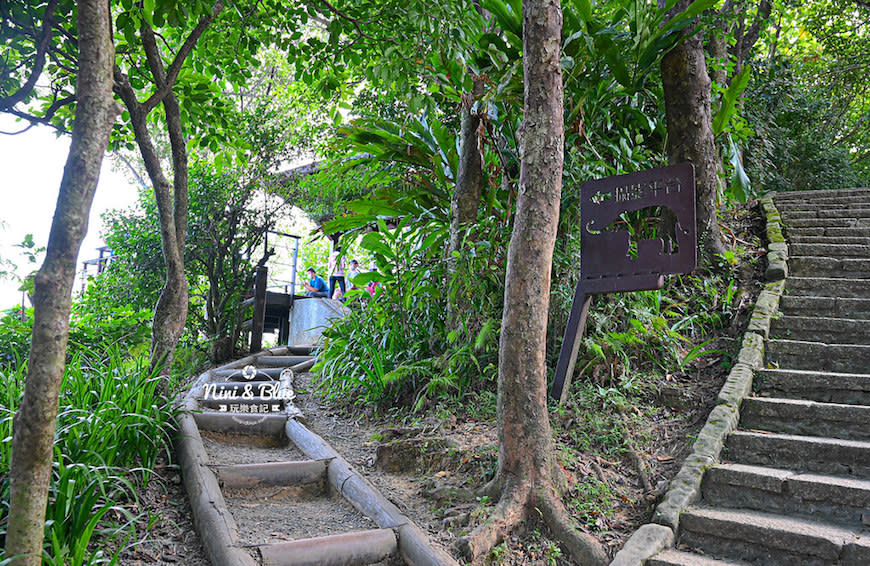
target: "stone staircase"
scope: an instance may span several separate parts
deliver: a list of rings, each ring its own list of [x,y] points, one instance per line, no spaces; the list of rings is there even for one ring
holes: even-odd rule
[[[720,462],[706,469],[701,484],[701,498],[681,513],[676,543],[645,562],[654,566],[788,565],[870,566],[870,189],[779,194],[774,199],[782,217],[789,248],[788,275],[778,314],[771,323],[764,368],[755,373],[754,394],[742,401],[738,429],[728,435]]]

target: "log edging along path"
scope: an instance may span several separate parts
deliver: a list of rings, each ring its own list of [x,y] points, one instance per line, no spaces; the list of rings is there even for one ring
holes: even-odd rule
[[[777,312],[780,298],[783,294],[787,273],[788,247],[782,231],[782,220],[773,200],[773,193],[769,193],[760,199],[761,208],[766,220],[767,248],[767,266],[764,277],[768,280],[756,302],[737,359],[718,395],[715,406],[697,437],[691,453],[685,460],[678,473],[671,481],[662,501],[655,509],[651,522],[640,527],[628,540],[611,562],[611,566],[640,566],[660,552],[674,546],[681,514],[700,499],[702,478],[706,469],[718,462],[727,436],[738,427],[740,404],[751,394],[754,371],[764,367],[764,342],[768,337],[772,318]]]
[[[262,359],[266,366],[274,366],[278,357],[293,353],[293,347],[280,347],[255,354],[201,374],[180,402],[181,411],[176,419],[177,433],[175,444],[185,488],[190,499],[194,522],[210,562],[216,566],[257,566],[258,562],[240,543],[239,530],[225,502],[218,477],[213,470],[203,444],[198,423],[212,430],[219,429],[226,432],[250,432],[254,421],[259,433],[270,435],[285,434],[310,461],[239,466],[217,466],[217,471],[225,485],[229,485],[224,474],[230,474],[233,482],[247,483],[271,482],[279,475],[304,481],[312,474],[325,473],[332,488],[377,525],[380,529],[300,540],[260,547],[261,556],[268,564],[361,564],[375,562],[397,553],[411,566],[456,566],[456,561],[447,553],[432,546],[427,535],[381,494],[324,440],[297,420],[302,414],[290,403],[285,413],[259,414],[231,414],[199,410],[197,399],[206,385],[234,370],[255,365]],[[293,371],[303,371],[311,367],[314,361],[305,361],[292,366]]]

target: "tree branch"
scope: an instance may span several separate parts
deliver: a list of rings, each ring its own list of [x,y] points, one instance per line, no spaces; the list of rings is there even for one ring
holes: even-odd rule
[[[197,25],[191,32],[168,68],[165,77],[164,84],[157,89],[142,105],[146,113],[150,112],[159,103],[163,100],[171,89],[175,82],[187,56],[188,56],[203,33],[222,10],[224,6],[223,0],[218,0],[213,6],[211,14],[200,19]],[[143,29],[148,25],[143,23]]]
[[[59,109],[76,101],[76,95],[70,95],[63,98],[54,100],[43,116],[37,116],[10,108],[5,112],[28,121],[31,125],[40,124],[49,126],[64,134],[69,134],[71,132],[52,123],[51,119]],[[18,133],[22,133],[31,127],[28,128]]]
[[[25,83],[17,92],[5,97],[0,97],[0,111],[6,111],[10,110],[17,104],[25,99],[32,91],[44,67],[45,61],[45,57],[52,35],[51,31],[53,26],[53,13],[59,0],[50,0],[46,6],[43,21],[43,26],[41,36],[37,45],[37,51],[34,57],[35,61],[29,77]]]
[[[356,29],[358,34],[372,41],[385,42],[389,42],[399,46],[399,41],[392,38],[377,38],[368,34],[362,30],[360,19],[353,18],[340,11],[326,0],[321,0],[328,10],[339,17],[353,24]]]

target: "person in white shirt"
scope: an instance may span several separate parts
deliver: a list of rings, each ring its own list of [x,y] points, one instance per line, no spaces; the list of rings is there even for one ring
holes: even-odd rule
[[[337,246],[330,255],[328,264],[329,274],[329,297],[335,297],[335,292],[336,284],[341,288],[341,297],[343,297],[346,291],[345,280],[344,259],[341,253],[341,247]]]

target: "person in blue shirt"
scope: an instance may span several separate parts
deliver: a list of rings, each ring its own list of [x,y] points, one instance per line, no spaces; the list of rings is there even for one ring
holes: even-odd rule
[[[306,290],[305,296],[309,297],[328,297],[328,288],[323,278],[317,275],[314,268],[308,268],[306,272],[310,278],[308,282],[302,282],[303,286]]]

